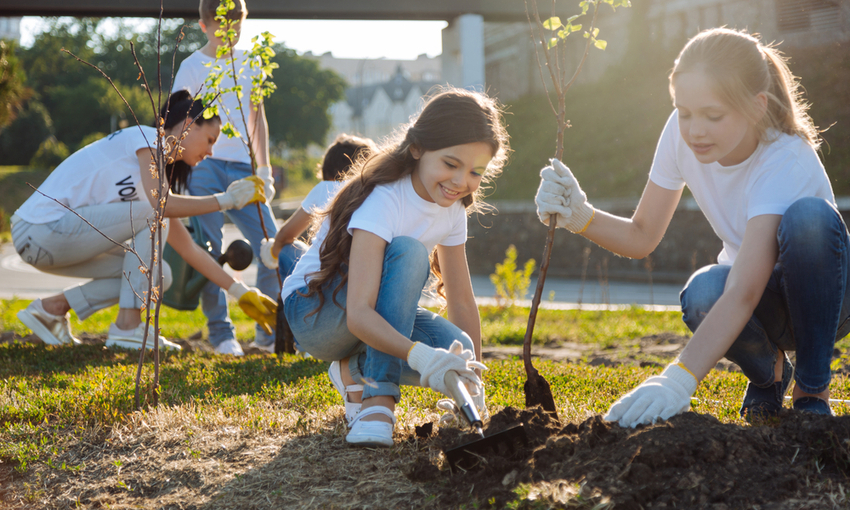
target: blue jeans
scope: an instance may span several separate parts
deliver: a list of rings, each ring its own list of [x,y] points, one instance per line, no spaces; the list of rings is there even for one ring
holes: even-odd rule
[[[351,357],[349,364],[351,376],[358,383],[364,382],[364,399],[376,396],[392,396],[397,403],[400,397],[399,384],[419,386],[421,376],[403,360],[372,348],[353,335],[347,328],[345,310],[347,285],[341,289],[335,298],[342,308],[334,303],[333,292],[340,280],[339,275],[322,290],[325,301],[318,313],[306,316],[320,305],[317,295],[306,298],[293,291],[284,301],[284,313],[293,332],[298,349],[308,352],[316,358],[328,361]],[[435,348],[447,349],[455,339],[460,340],[466,349],[474,350],[469,335],[446,319],[418,306],[421,293],[429,277],[430,268],[427,250],[419,241],[408,237],[397,237],[388,244],[385,251],[380,286],[375,309],[394,329],[414,342],[421,342]],[[307,286],[298,290],[306,294]]]
[[[835,341],[845,336],[850,329],[850,262],[848,233],[842,217],[831,204],[821,198],[807,197],[793,203],[782,217],[777,234],[779,257],[763,295],[750,320],[724,357],[739,365],[742,371],[755,386],[766,387],[774,382],[774,367],[779,349],[786,351],[796,351],[795,383],[803,392],[815,394],[827,390],[831,377],[830,365]],[[684,323],[695,332],[713,305],[722,295],[731,266],[713,265],[701,269],[692,275],[680,295]]]
[[[252,247],[255,258],[259,262],[259,249],[264,236],[255,204],[251,204],[240,210],[233,209],[223,212],[214,212],[198,216],[204,235],[210,242],[213,257],[219,257],[222,251],[224,214],[234,223]],[[193,168],[189,185],[189,194],[197,196],[204,196],[225,191],[232,182],[252,175],[250,164],[207,158]],[[227,310],[226,292],[210,281],[203,289],[201,296],[202,309],[208,320],[209,340],[214,347],[227,340],[235,339],[235,331]],[[280,286],[276,272],[258,263],[256,287],[264,294],[274,297],[280,292]],[[274,236],[276,227],[268,202],[260,205],[263,215],[263,220],[270,236]],[[267,335],[258,324],[255,330],[255,342],[261,345],[270,345],[274,343],[275,334]]]
[[[281,250],[278,256],[278,270],[281,277],[281,281],[283,281],[291,274],[301,257],[309,248],[307,244],[299,240],[296,240],[292,243],[284,246]]]

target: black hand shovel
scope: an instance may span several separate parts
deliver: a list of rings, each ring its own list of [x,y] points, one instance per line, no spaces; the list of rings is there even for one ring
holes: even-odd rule
[[[461,381],[457,373],[453,371],[448,371],[444,380],[461,414],[480,438],[463,445],[444,451],[446,457],[453,472],[472,469],[479,464],[480,458],[490,455],[511,456],[521,447],[527,446],[528,442],[527,436],[522,424],[510,428],[485,438],[483,431],[483,424],[478,411],[466,387]]]

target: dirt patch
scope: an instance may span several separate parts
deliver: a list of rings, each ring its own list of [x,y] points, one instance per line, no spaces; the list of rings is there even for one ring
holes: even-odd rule
[[[541,503],[541,507],[607,507],[628,509],[653,508],[703,508],[712,509],[755,508],[833,508],[850,504],[845,495],[850,473],[850,417],[821,417],[786,410],[772,422],[754,426],[725,425],[711,416],[688,412],[656,425],[627,430],[595,416],[580,424],[570,423],[562,427],[541,410],[520,410],[507,408],[492,418],[485,435],[489,435],[521,421],[528,432],[530,444],[513,458],[483,456],[479,468],[459,473],[438,470],[424,455],[415,461],[407,474],[414,480],[427,477],[436,489],[437,499],[446,506],[456,507],[461,487],[468,488],[470,503],[501,509],[520,494]],[[428,444],[435,449],[449,448],[473,439],[471,435],[444,428]]]

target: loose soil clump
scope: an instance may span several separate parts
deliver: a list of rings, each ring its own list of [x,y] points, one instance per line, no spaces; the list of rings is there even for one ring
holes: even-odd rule
[[[468,501],[482,507],[502,508],[520,499],[529,508],[534,500],[545,502],[542,507],[593,507],[625,509],[686,508],[724,509],[745,508],[829,508],[847,505],[846,494],[850,472],[850,417],[823,417],[786,410],[776,419],[751,427],[722,423],[712,416],[690,412],[654,425],[626,429],[595,416],[579,424],[571,423],[561,426],[539,408],[522,410],[508,407],[493,417],[484,435],[490,435],[522,421],[529,435],[529,446],[512,458],[482,457],[480,468],[458,473],[438,469],[423,455],[418,458],[407,475],[413,480],[431,479],[439,500],[438,507],[456,507],[465,487]],[[445,428],[425,443],[432,448],[447,449],[472,440],[475,436]]]

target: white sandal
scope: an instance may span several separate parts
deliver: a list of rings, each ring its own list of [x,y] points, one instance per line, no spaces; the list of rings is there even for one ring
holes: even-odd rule
[[[346,441],[350,444],[367,447],[389,447],[393,445],[393,429],[396,419],[392,411],[386,407],[380,406],[372,406],[360,412],[351,424],[351,429],[346,437]],[[392,420],[392,424],[381,421],[362,421],[362,418],[375,414],[382,414]]]
[[[345,420],[350,427],[361,409],[361,403],[355,403],[350,401],[349,396],[350,393],[363,391],[363,386],[359,384],[354,384],[345,386],[342,380],[340,363],[337,361],[333,361],[328,370],[328,375],[332,383],[344,401],[345,409]]]

